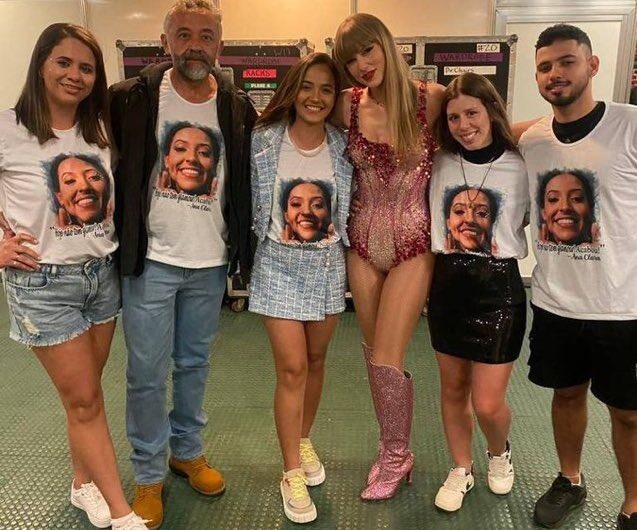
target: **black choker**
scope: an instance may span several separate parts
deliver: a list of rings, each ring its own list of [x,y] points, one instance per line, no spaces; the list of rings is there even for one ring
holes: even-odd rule
[[[580,140],[589,134],[596,126],[600,121],[604,115],[606,106],[604,102],[598,102],[592,111],[583,117],[571,122],[563,123],[559,123],[553,117],[552,125],[552,129],[557,139],[563,143],[569,144]]]
[[[469,162],[476,164],[486,164],[498,158],[504,153],[505,149],[501,143],[494,141],[486,147],[474,150],[468,150],[462,147],[461,146],[460,156]]]

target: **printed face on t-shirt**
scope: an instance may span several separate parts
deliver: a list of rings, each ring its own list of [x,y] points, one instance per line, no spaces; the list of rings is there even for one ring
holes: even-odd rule
[[[492,225],[491,212],[491,207],[488,196],[482,190],[472,189],[461,191],[453,198],[447,224],[449,232],[456,245],[465,250],[474,251],[479,251],[490,248],[490,234]]]
[[[493,190],[483,188],[458,186],[445,190],[444,206],[447,237],[445,243],[446,250],[476,253],[488,255],[497,255],[495,239],[493,235],[493,231],[499,206],[500,196]]]
[[[313,181],[292,181],[283,186],[282,202],[283,232],[281,238],[282,242],[317,242],[325,239],[334,233],[334,228],[331,222],[331,193],[325,184]]]
[[[54,196],[57,216],[57,223],[58,227],[79,226],[102,222],[109,216],[110,182],[106,171],[97,157],[86,155],[62,154],[50,162],[49,177],[52,191]]]
[[[571,245],[589,244],[593,243],[595,232],[593,184],[584,173],[577,170],[568,171],[552,171],[540,177],[540,187],[538,201],[538,206],[540,214],[539,239],[544,242]]]
[[[219,142],[212,130],[189,124],[179,124],[169,129],[164,141],[163,169],[159,177],[158,188],[171,189],[179,193],[201,196],[214,196],[217,186],[216,167],[220,150]]]

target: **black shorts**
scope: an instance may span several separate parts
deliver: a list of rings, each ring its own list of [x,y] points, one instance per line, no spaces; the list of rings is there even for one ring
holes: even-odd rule
[[[604,321],[575,319],[559,316],[531,304],[533,312],[533,321],[530,337],[529,379],[537,385],[555,389],[566,388],[591,382],[591,391],[601,401],[607,405],[623,410],[637,410],[637,320]]]
[[[495,364],[512,362],[518,358],[525,333],[526,319],[526,298],[516,259],[496,259],[491,257],[457,254],[438,254],[436,259],[428,308],[428,322],[433,347],[436,351],[476,362]]]

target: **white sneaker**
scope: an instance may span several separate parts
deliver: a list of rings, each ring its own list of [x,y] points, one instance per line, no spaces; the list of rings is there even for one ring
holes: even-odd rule
[[[501,495],[507,494],[511,491],[514,481],[514,470],[511,458],[511,450],[509,442],[507,441],[505,452],[498,456],[492,455],[487,451],[488,461],[488,486],[493,493]]]
[[[305,474],[308,486],[316,486],[322,484],[325,480],[326,476],[324,467],[319,458],[309,438],[301,438],[300,445],[300,453],[301,467]]]
[[[471,469],[468,475],[464,467],[457,468],[452,468],[447,477],[443,485],[439,490],[434,501],[436,507],[447,512],[454,512],[461,508],[465,495],[474,487],[474,477]]]
[[[307,523],[313,521],[317,518],[317,513],[316,508],[309,494],[307,487],[307,481],[302,468],[297,468],[283,473],[283,477],[280,484],[280,488],[285,515],[292,521],[296,523]]]
[[[149,521],[144,520],[134,512],[131,512],[130,514],[121,518],[112,520],[112,530],[149,530],[145,523]]]
[[[70,501],[72,505],[86,512],[88,518],[92,525],[99,528],[106,528],[111,526],[111,517],[110,510],[105,500],[97,486],[92,482],[81,485],[79,489],[75,489],[72,483]]]

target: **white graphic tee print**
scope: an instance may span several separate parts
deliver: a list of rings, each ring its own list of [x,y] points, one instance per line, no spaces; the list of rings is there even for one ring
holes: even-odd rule
[[[527,245],[524,230],[529,208],[528,180],[523,160],[517,153],[506,151],[498,158],[487,164],[475,164],[462,159],[456,154],[440,151],[435,156],[429,195],[431,216],[432,252],[448,254],[455,253],[478,255],[502,259],[526,257]]]
[[[538,177],[537,193],[538,229],[538,243],[551,244],[567,246],[595,245],[599,243],[601,233],[599,225],[596,219],[597,187],[597,180],[593,171],[581,168],[558,168],[541,173]]]
[[[304,150],[297,147],[290,138],[287,128],[282,141],[279,157],[278,170],[275,182],[270,226],[268,236],[272,240],[289,245],[309,244],[319,246],[328,246],[341,238],[335,231],[333,219],[337,206],[336,182],[332,166],[332,162],[326,140],[314,149]]]
[[[43,162],[42,166],[47,179],[50,196],[50,204],[56,220],[55,225],[58,229],[70,234],[90,225],[112,221],[113,211],[113,196],[110,175],[98,156],[94,154],[70,153],[62,153],[51,159]]]
[[[54,130],[55,137],[41,144],[23,125],[17,123],[14,110],[0,111],[0,209],[2,213],[0,228],[11,233],[25,232],[34,235],[39,242],[32,247],[40,256],[42,264],[78,264],[93,258],[105,256],[115,251],[118,245],[113,218],[115,198],[110,151],[86,142],[77,125],[67,130]]]
[[[158,152],[149,187],[150,209],[147,224],[149,238],[147,258],[174,266],[196,269],[224,265],[228,260],[228,228],[225,217],[226,152],[217,114],[217,95],[201,103],[192,103],[184,99],[172,86],[169,69],[164,75],[160,88],[156,133]]]
[[[219,187],[219,167],[223,143],[220,132],[208,127],[184,121],[165,123],[161,142],[162,152],[161,166],[157,180],[156,189],[166,192],[174,192],[175,199],[190,202],[198,202],[182,196],[198,197],[202,201],[215,201]],[[181,199],[175,195],[182,195]]]
[[[282,228],[279,241],[285,244],[310,243],[319,243],[326,244],[332,242],[335,238],[335,232],[332,220],[332,202],[333,190],[330,182],[317,179],[298,179],[280,180],[280,204],[274,205],[273,210],[279,210],[273,215],[278,215]]]

